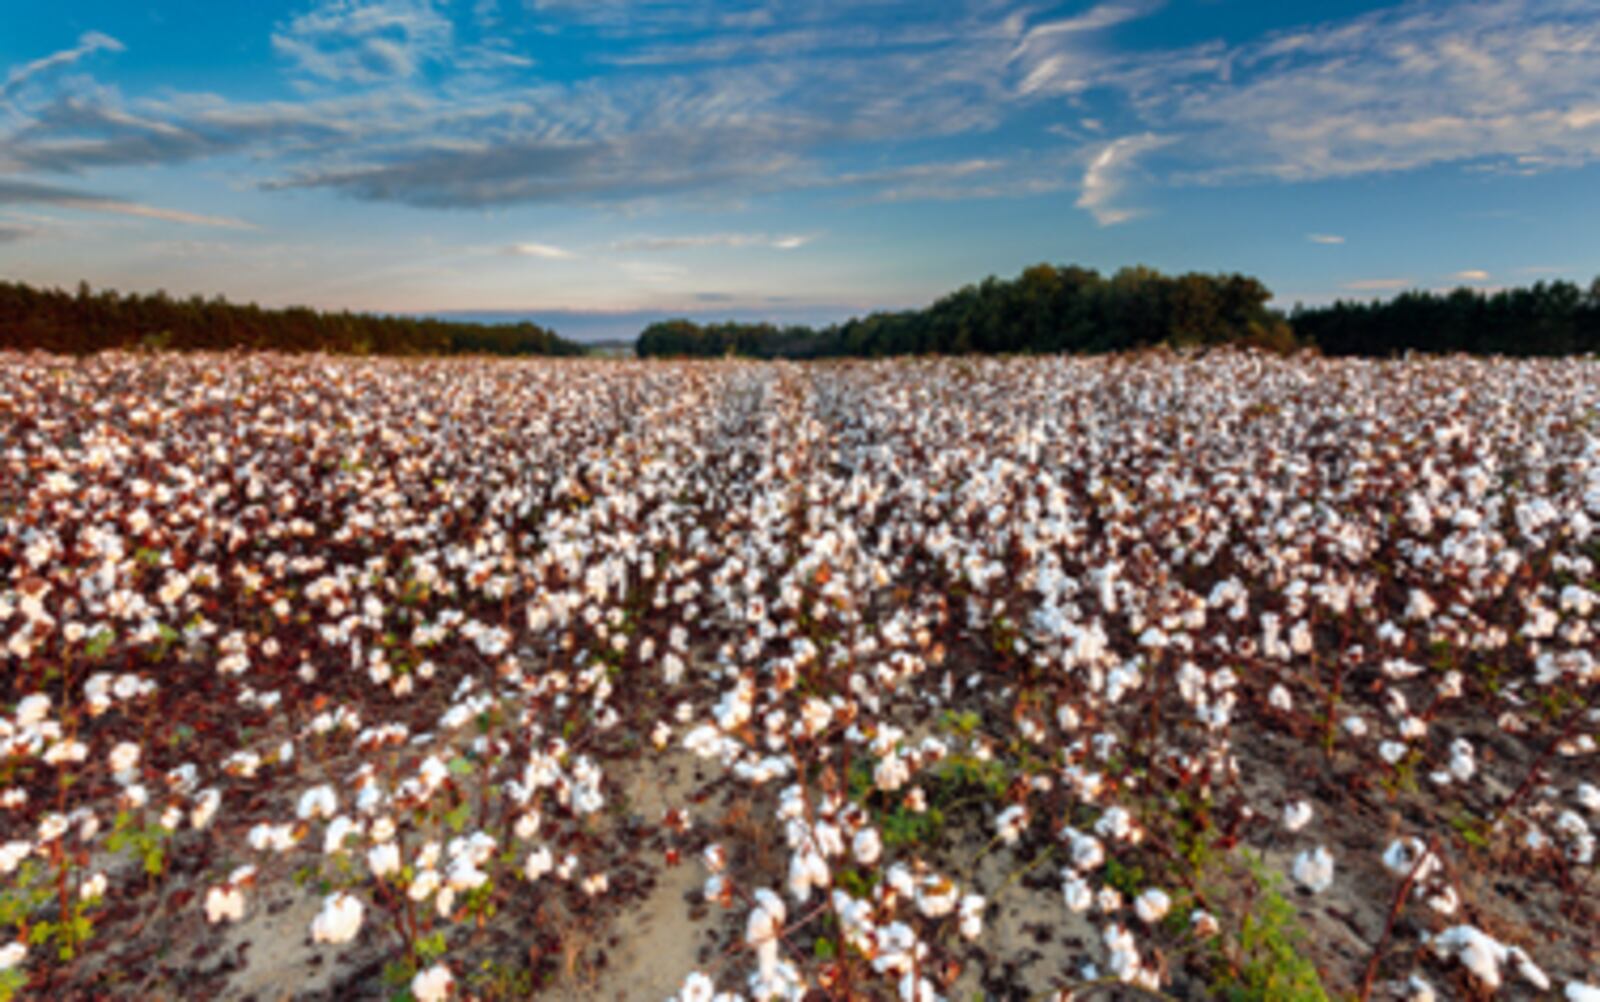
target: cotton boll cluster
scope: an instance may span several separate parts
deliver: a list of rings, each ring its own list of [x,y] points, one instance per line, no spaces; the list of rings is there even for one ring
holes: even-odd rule
[[[439,928],[516,923],[554,959],[562,916],[628,906],[660,860],[724,844],[705,891],[735,924],[762,919],[803,924],[797,953],[770,936],[682,983],[684,998],[855,990],[912,999],[951,994],[957,973],[988,977],[997,911],[1025,894],[1092,928],[1058,963],[1181,994],[1207,979],[1167,958],[1200,956],[1185,937],[1229,937],[1238,925],[1225,901],[1199,900],[1174,871],[1193,856],[1236,866],[1241,851],[1279,852],[1295,888],[1414,880],[1403,933],[1445,930],[1509,904],[1450,879],[1473,842],[1527,902],[1594,867],[1595,583],[1600,453],[1590,421],[1600,393],[1593,367],[1576,362],[1448,359],[1373,362],[1215,353],[1110,359],[990,359],[818,365],[334,360],[325,358],[100,356],[72,367],[38,356],[6,356],[0,387],[0,746],[0,875],[11,880],[143,838],[206,869],[191,906],[216,923],[250,919],[241,865],[275,885],[301,870],[337,876],[322,937],[416,910]],[[138,913],[148,878],[109,866],[73,873],[67,886],[91,888],[98,944],[177,920]],[[636,821],[634,784],[688,760],[696,828]],[[477,959],[451,935],[452,953],[413,972],[413,995],[441,998]],[[1582,982],[1565,919],[1542,914],[1552,979]],[[1454,969],[1489,955],[1508,973],[1520,962],[1459,933],[1430,958]],[[1407,835],[1361,830],[1403,795]],[[1288,898],[1310,924],[1326,920],[1299,892]],[[1018,997],[1069,989],[1035,979]]]

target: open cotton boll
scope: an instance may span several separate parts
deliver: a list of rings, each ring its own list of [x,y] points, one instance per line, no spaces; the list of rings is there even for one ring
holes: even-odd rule
[[[231,886],[213,886],[208,891],[204,902],[204,906],[208,922],[215,924],[227,921],[237,921],[243,918],[245,902],[242,890]]]
[[[325,898],[322,909],[313,920],[311,930],[313,941],[318,943],[341,944],[353,940],[361,927],[364,909],[360,901],[347,893],[339,892]]]
[[[1314,849],[1303,852],[1295,857],[1292,868],[1292,875],[1298,884],[1313,893],[1320,893],[1331,887],[1334,877],[1334,860],[1332,854],[1323,846],[1319,846]]]
[[[436,964],[420,972],[413,977],[410,987],[412,995],[417,1002],[441,1002],[449,996],[454,983],[453,975],[448,968],[441,964]]]
[[[1311,821],[1314,813],[1312,806],[1308,801],[1300,800],[1289,804],[1284,807],[1282,822],[1284,828],[1291,833],[1298,832]]]
[[[1170,897],[1163,891],[1157,888],[1148,888],[1137,897],[1134,902],[1136,914],[1146,925],[1152,925],[1161,920],[1169,911],[1171,904]]]

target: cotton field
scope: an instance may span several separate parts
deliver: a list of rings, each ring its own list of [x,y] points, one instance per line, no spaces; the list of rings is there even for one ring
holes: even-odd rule
[[[1593,361],[1330,361],[1235,354],[826,364],[414,361],[235,356],[61,358],[11,354],[0,366],[0,998],[640,998],[644,999],[1533,998],[1600,999],[1600,531],[1600,369]]]

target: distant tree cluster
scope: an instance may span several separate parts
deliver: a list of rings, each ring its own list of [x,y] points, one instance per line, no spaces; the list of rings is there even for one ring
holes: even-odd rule
[[[1271,292],[1256,279],[1240,275],[1187,274],[1169,277],[1146,267],[1123,268],[1108,278],[1088,268],[1039,264],[1008,281],[993,277],[963,288],[922,310],[876,313],[818,330],[804,326],[728,323],[701,325],[684,319],[654,323],[643,331],[635,347],[640,357],[656,355],[711,356],[729,354],[762,357],[805,358],[940,353],[1107,352],[1159,345],[1204,346],[1246,342],[1278,349],[1293,347],[1293,338],[1282,318],[1266,307]]]
[[[1389,300],[1366,303],[1341,301],[1325,307],[1296,309],[1290,318],[1296,335],[1329,355],[1385,355],[1401,352],[1498,354],[1516,356],[1553,356],[1600,352],[1600,278],[1585,291],[1572,282],[1558,281],[1488,293],[1463,287],[1447,293],[1409,291]]]
[[[307,308],[265,309],[254,304],[236,305],[219,298],[174,299],[163,292],[143,295],[93,290],[81,283],[75,294],[56,289],[39,289],[20,283],[0,282],[0,348],[45,350],[80,355],[106,349],[253,350],[398,355],[477,353],[501,355],[583,355],[584,348],[532,323],[492,325],[344,312],[322,312]]]

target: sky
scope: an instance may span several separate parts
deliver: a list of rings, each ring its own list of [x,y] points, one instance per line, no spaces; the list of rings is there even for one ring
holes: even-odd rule
[[[87,0],[25,5],[14,0],[0,35],[0,277],[39,284],[212,295],[267,304],[541,319],[578,338],[627,337],[658,315],[824,322],[873,309],[919,306],[958,286],[1040,262],[1250,273],[1266,281],[1280,305],[1385,296],[1403,288],[1500,287],[1563,277],[1588,284],[1600,263],[1600,0],[1369,3],[1364,0],[1105,0],[1101,3],[993,0],[363,0]]]

